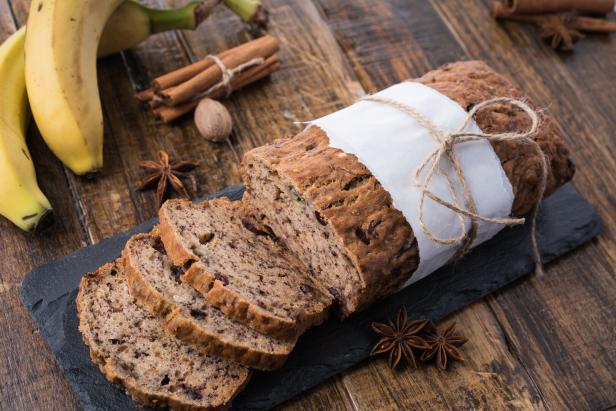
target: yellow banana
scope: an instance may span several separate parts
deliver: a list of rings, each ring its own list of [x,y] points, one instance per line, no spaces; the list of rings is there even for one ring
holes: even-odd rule
[[[98,89],[96,59],[99,40],[106,22],[123,0],[34,0],[31,4],[27,25],[25,48],[26,64],[25,69],[27,90],[31,109],[38,127],[46,143],[61,161],[78,175],[96,171],[102,167],[103,120]]]
[[[133,0],[128,0],[123,2],[108,20],[102,35],[98,50],[98,56],[103,57],[138,45],[152,34],[169,30],[178,29],[194,30],[204,19],[208,17],[214,7],[218,4],[218,0],[194,1],[189,3],[182,7],[169,9],[155,9],[146,7]]]
[[[51,211],[50,203],[38,187],[34,167],[26,143],[25,134],[28,118],[27,99],[24,75],[24,66],[23,49],[26,29],[22,28],[3,43],[0,47],[0,213],[22,229],[28,231],[35,229]]]
[[[24,69],[24,47],[26,32],[25,27],[15,33],[0,46],[0,213],[25,231],[31,231],[38,227],[51,216],[51,206],[37,184],[35,172],[26,143],[25,135],[29,114]],[[160,10],[147,8],[138,4],[132,0],[126,0],[114,12],[105,27],[99,50],[99,55],[108,55],[136,45],[152,34],[161,31],[173,29],[194,29],[208,15],[211,8],[202,2],[193,2],[181,8]]]
[[[103,165],[103,121],[97,80],[96,59],[99,42],[105,25],[115,10],[122,4],[124,0],[34,0],[31,5],[25,44],[26,62],[26,82],[32,113],[44,139],[52,151],[74,172],[80,175],[97,171]],[[155,26],[145,27],[145,23],[135,25],[136,29],[142,28],[142,37],[150,33]],[[129,12],[139,14],[140,8],[132,4]],[[107,53],[110,46],[106,41],[103,52]]]

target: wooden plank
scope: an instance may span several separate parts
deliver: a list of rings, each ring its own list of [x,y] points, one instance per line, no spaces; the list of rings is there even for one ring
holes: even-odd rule
[[[616,175],[611,171],[616,169],[616,141],[613,137],[614,117],[616,102],[607,90],[613,89],[613,78],[609,75],[616,67],[616,43],[604,41],[604,36],[590,36],[577,44],[573,54],[555,52],[539,39],[535,27],[511,22],[499,23],[490,18],[485,2],[476,0],[463,4],[457,0],[433,2],[435,7],[467,51],[470,58],[486,60],[496,69],[513,78],[527,90],[540,107],[544,107],[557,119],[565,134],[575,162],[578,166],[578,172],[575,179],[576,187],[599,208],[606,223],[606,234],[598,247],[603,250],[604,257],[616,264],[613,251],[616,247],[616,237],[613,230],[616,225],[616,205],[609,194],[609,188],[616,186]]]
[[[294,399],[276,408],[281,411],[292,410],[320,411],[324,410],[333,411],[358,410],[349,394],[346,390],[344,385],[340,381],[340,377],[335,377],[326,383],[322,384]]]
[[[137,166],[140,160],[155,159],[158,151],[163,149],[169,152],[173,158],[182,157],[191,152],[190,146],[197,140],[196,133],[187,127],[174,128],[161,126],[143,111],[133,98],[134,90],[129,80],[122,56],[116,55],[100,61],[98,65],[98,76],[105,122],[104,167],[95,179],[85,179],[67,172],[68,178],[85,225],[89,242],[96,242],[115,233],[126,230],[154,216],[157,210],[153,192],[142,193],[135,190],[145,173]],[[189,62],[175,33],[165,33],[154,37],[147,45],[149,55],[157,57],[151,59],[162,72],[174,67],[177,61]],[[29,0],[14,0],[16,17],[26,19]],[[205,161],[200,161],[204,175],[210,170],[221,169],[220,165],[213,166]],[[208,184],[195,184],[202,190],[194,190],[197,196],[209,191]],[[149,0],[152,5],[159,4]]]
[[[273,27],[280,20],[279,27],[304,26],[303,34],[288,37],[289,52],[283,53],[285,64],[283,70],[266,80],[248,88],[226,102],[235,120],[235,130],[229,145],[206,142],[199,136],[191,121],[190,116],[170,126],[161,124],[141,109],[132,98],[134,91],[118,56],[107,59],[99,64],[99,81],[106,122],[105,143],[105,164],[101,174],[93,182],[70,175],[69,179],[78,199],[91,242],[95,242],[116,232],[124,230],[156,214],[154,194],[134,191],[145,174],[137,165],[140,160],[156,157],[157,150],[164,149],[173,157],[193,160],[200,165],[194,173],[194,184],[189,184],[195,197],[220,190],[226,186],[240,181],[239,160],[243,151],[299,128],[291,123],[296,119],[309,119],[344,105],[339,94],[345,92],[346,101],[352,101],[348,85],[353,83],[348,75],[352,71],[341,68],[341,54],[321,51],[336,45],[334,40],[320,44],[326,37],[322,35],[307,35],[310,30],[319,34],[319,14],[303,15],[310,10],[310,5],[289,7],[271,4]],[[197,32],[186,35],[195,50],[185,51],[186,40],[173,32],[157,35],[126,57],[125,64],[133,77],[150,78],[188,63],[189,57],[229,48],[247,39],[243,24],[226,9],[221,8]],[[29,0],[17,0],[21,11]],[[299,62],[304,58],[310,61],[310,65]],[[303,83],[289,80],[303,78]],[[308,39],[316,40],[313,44],[308,44]],[[163,2],[150,2],[161,6]],[[329,59],[335,64],[325,64]]]
[[[456,36],[463,42],[471,57],[485,59],[523,85],[542,107],[547,107],[562,128],[578,169],[574,184],[598,209],[604,220],[605,229],[598,241],[553,265],[545,275],[490,299],[492,308],[511,342],[512,349],[540,388],[547,404],[552,408],[601,409],[616,404],[614,362],[614,350],[607,341],[616,341],[616,279],[614,275],[616,264],[616,204],[611,193],[616,185],[616,141],[612,138],[616,106],[611,91],[613,87],[612,73],[616,72],[616,42],[607,42],[600,36],[591,36],[578,44],[573,55],[556,53],[540,41],[533,27],[511,23],[499,24],[489,18],[483,1],[465,2],[463,8],[460,1],[447,0],[433,3]]]
[[[141,136],[116,139],[125,162],[130,163],[138,160],[136,155],[146,143],[143,139],[153,135],[165,136],[158,141],[162,145],[171,140],[173,150],[199,162],[200,166],[195,172],[199,195],[215,191],[240,181],[239,161],[243,152],[291,132],[298,132],[304,126],[294,125],[294,121],[312,119],[348,104],[363,93],[339,50],[335,41],[316,9],[310,2],[266,1],[270,13],[271,25],[270,32],[280,40],[283,65],[281,70],[268,79],[246,88],[223,102],[230,110],[234,123],[234,132],[228,144],[217,144],[204,141],[195,132],[190,116],[170,126],[161,125],[143,112],[135,114],[137,121],[126,118],[111,123],[132,124],[118,131],[142,127]],[[132,53],[127,61],[134,87],[147,78],[151,78],[187,63],[187,58],[194,60],[232,47],[250,39],[242,23],[226,9],[220,8],[195,32],[186,32],[179,36],[173,34],[156,36]],[[336,377],[330,384],[324,385],[295,401],[285,408],[323,409],[324,404],[344,406],[346,401],[345,388]],[[161,64],[163,55],[175,54],[175,62]],[[120,97],[122,105],[133,104],[130,96]],[[131,185],[136,185],[138,176],[130,172]],[[127,116],[124,112],[109,115]],[[114,88],[113,93],[119,94],[123,92]]]
[[[36,326],[20,302],[20,284],[25,274],[38,265],[63,256],[85,245],[85,239],[76,208],[74,207],[63,169],[33,127],[28,137],[28,146],[37,170],[39,184],[48,197],[54,208],[55,216],[54,224],[43,232],[36,234],[26,234],[1,217],[0,220],[0,298],[4,304],[0,316],[0,408],[10,410],[28,410],[40,408],[41,404],[52,404],[59,409],[76,409],[74,399],[48,348],[38,333]],[[15,31],[15,25],[9,3],[3,0],[0,3],[0,43]]]
[[[384,361],[371,363],[343,377],[343,381],[360,408],[371,409],[378,406],[388,409],[480,408],[543,407],[539,394],[515,357],[509,352],[506,340],[500,333],[500,327],[484,302],[463,310],[456,318],[460,329],[470,337],[472,343],[467,347],[469,360],[464,366],[456,366],[454,371],[445,375],[430,368],[413,372],[409,370],[393,373],[387,367]],[[377,9],[370,1],[344,1],[320,0],[319,5],[365,88],[375,91],[409,78],[415,77],[441,64],[464,58],[464,51],[457,44],[438,15],[422,1],[383,1]]]
[[[418,76],[435,67],[449,62],[465,58],[464,51],[457,46],[453,38],[432,8],[421,1],[393,0],[381,1],[377,8],[373,2],[365,1],[327,0],[317,0],[322,12],[332,29],[337,40],[347,55],[363,86],[370,92],[375,92],[398,81]]]
[[[141,209],[135,205],[130,188],[126,186],[121,155],[117,151],[113,129],[106,120],[104,152],[104,168],[93,180],[75,176],[67,170],[66,173],[71,190],[74,195],[79,214],[83,220],[88,242],[93,243],[113,233],[130,228],[139,222],[151,216],[140,213]],[[103,108],[108,120],[108,106],[114,110],[124,110],[105,92],[113,86],[104,87],[106,74],[114,70],[114,60],[116,67],[122,67],[121,59],[115,57],[102,62],[99,66],[99,70]],[[15,16],[20,24],[25,24],[27,16],[30,0],[12,0]],[[127,76],[123,75],[117,76],[118,82]],[[121,89],[121,85],[116,88]]]
[[[296,113],[304,119],[328,112],[353,100],[355,96],[348,91],[353,88],[352,71],[343,65],[344,60],[316,9],[309,3],[286,8],[283,2],[271,3],[273,25],[280,20],[280,27],[302,26],[301,41],[299,33],[288,34],[289,50],[283,57],[288,60],[283,70],[270,79],[248,88],[227,102],[236,122],[234,134],[229,144],[216,145],[205,141],[199,137],[189,117],[170,126],[160,124],[140,108],[133,98],[134,88],[148,79],[188,63],[194,52],[185,48],[187,40],[175,33],[166,33],[155,36],[134,51],[125,54],[123,58],[114,56],[99,63],[99,82],[106,123],[105,146],[105,167],[95,180],[86,180],[69,175],[69,181],[81,213],[89,242],[95,242],[111,234],[130,227],[156,214],[155,200],[152,193],[137,193],[134,189],[144,175],[137,165],[140,160],[154,157],[159,149],[165,149],[173,156],[195,160],[200,164],[195,173],[195,196],[212,192],[239,181],[239,155],[245,150],[291,131],[288,126]],[[190,41],[202,51],[204,44],[210,44],[210,37],[215,38],[217,51],[236,45],[247,38],[243,25],[227,10],[221,9]],[[340,391],[345,392],[342,385],[330,384],[315,391],[301,406],[317,408],[327,399],[335,398],[341,405],[345,401]],[[24,22],[27,14],[28,0],[15,0],[15,15]],[[302,78],[315,84],[291,83],[288,78]],[[318,70],[301,61],[305,58],[320,66]],[[287,110],[286,116],[271,117],[271,113],[282,113],[281,106]],[[284,37],[284,30],[280,29],[277,35]],[[151,0],[150,4],[163,5]],[[364,91],[354,90],[360,95]]]
[[[532,377],[550,409],[605,409],[616,404],[616,395],[613,389],[616,383],[614,346],[616,325],[614,304],[616,285],[613,267],[603,261],[593,244],[550,267],[546,275],[533,278],[504,293],[499,293],[489,299],[490,305],[510,343],[512,354],[518,357],[524,368]]]
[[[403,409],[422,410],[451,409],[545,409],[539,393],[524,376],[525,372],[522,366],[508,349],[507,343],[492,313],[485,303],[477,303],[456,314],[454,318],[444,321],[443,326],[455,320],[459,330],[471,340],[462,348],[467,360],[462,364],[454,362],[446,372],[438,370],[433,364],[421,366],[417,371],[407,367],[393,371],[386,366],[386,357],[375,359],[345,375],[342,380],[360,409],[399,410]]]
[[[27,272],[23,259],[34,259],[36,264],[62,254],[83,242],[97,240],[155,214],[153,195],[133,192],[141,176],[135,161],[153,157],[160,147],[180,156],[196,155],[202,165],[196,174],[198,185],[197,194],[214,191],[239,179],[237,159],[243,151],[297,128],[291,121],[311,119],[348,103],[363,92],[354,76],[370,91],[465,55],[479,56],[466,41],[456,45],[468,17],[462,12],[456,27],[451,16],[445,18],[456,37],[452,36],[424,2],[391,1],[376,13],[373,2],[321,1],[323,13],[334,25],[335,36],[353,63],[354,74],[346,66],[343,56],[335,49],[332,36],[310,3],[273,1],[269,5],[274,11],[273,33],[291,38],[283,52],[285,63],[283,71],[227,100],[237,127],[230,145],[194,144],[198,138],[188,119],[173,127],[160,126],[132,104],[130,81],[118,56],[101,64],[100,78],[102,84],[113,84],[102,89],[106,118],[109,127],[105,149],[107,165],[102,178],[94,182],[69,178],[81,208],[70,207],[67,183],[56,189],[62,170],[47,152],[37,155],[41,162],[49,165],[44,186],[54,187],[54,203],[68,202],[62,210],[62,233],[42,244],[20,246],[13,235],[2,238],[1,250],[16,250],[16,256],[0,263],[0,278],[16,266]],[[607,235],[587,254],[576,254],[576,263],[558,264],[548,272],[549,283],[526,283],[515,299],[500,295],[489,304],[500,322],[496,324],[483,306],[462,312],[461,329],[471,329],[471,338],[478,347],[487,347],[487,338],[471,327],[481,318],[494,336],[500,323],[505,333],[494,349],[472,366],[483,371],[494,358],[509,364],[496,372],[497,381],[489,380],[485,393],[478,383],[471,385],[473,393],[457,393],[462,397],[445,396],[443,404],[473,405],[478,397],[493,399],[502,405],[528,381],[524,373],[538,371],[527,365],[538,357],[536,367],[550,367],[552,361],[571,361],[572,349],[564,356],[556,357],[552,351],[562,348],[541,334],[552,325],[542,316],[545,309],[556,319],[558,335],[565,335],[574,348],[602,342],[593,333],[609,331],[610,293],[614,285],[605,279],[613,274],[613,260],[608,264],[596,256],[609,254],[614,224],[609,223]],[[11,333],[1,345],[18,344],[24,347],[6,354],[8,369],[1,368],[0,381],[18,381],[0,385],[0,394],[10,409],[32,409],[43,403],[65,408],[73,406],[70,395],[48,360],[38,355],[23,366],[27,353],[47,353],[37,337]],[[391,384],[392,378],[375,378],[373,368],[386,373],[383,363],[371,363],[332,385],[324,385],[309,396],[289,404],[290,408],[324,409],[334,403],[357,408],[385,403],[391,406],[416,404],[403,390],[415,390],[430,399],[442,392],[440,384],[448,377],[429,376],[426,390],[408,375],[391,390],[384,391],[385,384]],[[225,11],[217,11],[215,21],[205,23],[197,36],[159,35],[131,55],[147,70],[140,75],[153,76],[188,62],[190,58],[226,48],[247,39],[236,19]],[[605,140],[611,103],[604,93],[595,107],[594,94],[610,85],[606,76],[596,76],[590,90],[577,90],[584,105],[595,108],[601,121],[570,120],[564,108],[561,123],[582,130],[591,136],[595,125],[604,140],[591,142],[590,147],[601,151],[600,142],[613,154],[609,139]],[[578,399],[601,377],[600,394],[588,400],[586,405],[610,404],[605,385],[614,382],[604,366],[596,377],[589,375],[595,364],[589,363],[582,369],[583,384],[567,398]],[[609,190],[614,169],[603,154],[597,158],[606,167],[577,185],[598,195]],[[593,64],[606,72],[614,65],[593,53],[590,66],[579,62],[577,71],[557,74],[565,81],[578,84],[582,76],[596,75]],[[603,267],[598,285],[608,291],[601,293],[588,276],[579,275],[578,270],[589,269],[582,257],[591,258]],[[4,313],[2,328],[33,329],[19,323],[30,319],[19,314]],[[553,271],[575,286],[576,292],[566,298],[567,306],[558,306],[563,290]],[[510,67],[498,55],[479,50],[514,75],[524,80],[530,73]],[[519,406],[536,405],[543,392],[530,386]],[[436,9],[445,16],[463,8],[460,2],[448,1]],[[541,376],[540,383],[575,372],[571,366]],[[21,22],[27,13],[27,1],[15,1],[14,13]],[[527,301],[526,293],[533,294],[529,311],[512,318],[521,301]],[[593,157],[586,143],[577,143],[576,154],[585,158]],[[8,282],[10,306],[18,300],[11,276]],[[83,232],[76,217],[82,211],[89,236],[74,236]],[[529,338],[547,339],[546,343],[525,348]],[[580,353],[571,364],[578,367],[589,359]],[[596,199],[603,209],[614,214],[602,195]],[[472,378],[465,374],[459,381],[456,373],[464,373],[465,367],[455,367],[455,382]],[[552,387],[547,391],[548,405],[559,392]],[[579,332],[578,327],[592,323],[593,331]],[[375,383],[386,397],[372,396]],[[538,93],[553,96],[540,86]],[[472,345],[467,353],[477,359]],[[512,340],[510,353],[503,349]],[[513,377],[514,383],[498,380]],[[138,65],[127,63],[131,71]],[[511,391],[498,393],[511,385]],[[535,288],[548,287],[540,293]]]
[[[239,161],[244,151],[292,132],[296,132],[304,126],[293,125],[293,121],[310,119],[342,106],[356,97],[350,92],[358,84],[348,76],[353,73],[345,66],[334,40],[327,36],[328,30],[319,23],[320,17],[310,4],[294,3],[290,7],[280,1],[267,4],[271,14],[271,33],[278,37],[282,44],[281,57],[283,61],[283,68],[271,77],[245,89],[222,102],[230,109],[234,122],[234,132],[228,144],[217,144],[204,141],[196,134],[190,115],[171,126],[157,125],[160,133],[167,134],[167,130],[182,130],[181,137],[174,142],[175,149],[189,153],[200,162],[205,163],[196,173],[200,194],[219,190],[225,186],[240,181]],[[249,39],[242,23],[231,12],[221,7],[196,32],[186,32],[180,37],[181,43],[188,46],[187,55],[195,59],[230,48]],[[135,54],[135,59],[145,70],[144,76],[150,78],[187,63],[180,59],[170,67],[162,68],[159,63],[160,50],[149,42],[143,48],[139,48]],[[293,26],[301,29],[290,31],[281,28]],[[144,124],[153,121],[146,118]],[[323,63],[331,60],[331,65]]]
[[[585,139],[569,138],[579,170],[575,185],[597,204],[606,220],[607,231],[599,242],[550,267],[547,275],[502,293],[489,302],[510,346],[512,357],[520,359],[520,364],[549,407],[600,408],[616,401],[606,387],[614,384],[614,375],[607,377],[612,364],[609,353],[602,348],[605,338],[614,340],[614,288],[613,271],[613,230],[614,202],[604,194],[613,185],[613,141],[609,125],[614,117],[613,103],[607,93],[600,93],[601,87],[607,87],[611,80],[606,74],[614,71],[614,44],[592,44],[593,54],[585,60],[572,59],[564,60],[535,40],[535,34],[527,28],[504,32],[488,17],[485,2],[439,1],[432,4],[443,20],[439,23],[429,16],[432,12],[414,2],[389,1],[389,12],[379,9],[370,11],[359,2],[352,3],[321,0],[322,7],[339,39],[351,38],[352,42],[341,41],[352,61],[365,86],[379,88],[422,73],[421,64],[411,51],[404,57],[401,36],[406,44],[426,40],[420,48],[427,56],[436,55],[435,61],[452,48],[464,51],[467,58],[481,58],[521,83],[543,107],[548,107],[569,136],[584,135]],[[390,46],[374,39],[379,35],[367,35],[362,43],[360,33],[379,32],[380,27],[386,27]],[[416,24],[411,18],[421,15],[423,30],[419,37],[413,33]],[[395,54],[400,63],[392,64],[391,52]],[[593,109],[597,98],[601,103],[601,109]],[[578,62],[575,72],[571,71],[571,62]],[[451,60],[455,60],[457,52],[450,52]],[[586,269],[582,270],[581,261],[586,261]],[[546,335],[552,329],[559,333]],[[384,73],[395,74],[389,79]],[[589,59],[600,64],[588,64]],[[580,107],[590,108],[580,113]],[[584,272],[574,272],[576,266]]]

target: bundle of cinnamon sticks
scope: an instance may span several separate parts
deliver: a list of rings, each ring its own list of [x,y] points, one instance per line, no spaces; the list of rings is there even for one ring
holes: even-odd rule
[[[616,6],[616,0],[499,0],[493,2],[493,14],[498,17],[504,17],[508,15],[533,14],[539,14],[573,11],[583,14],[595,14],[604,15],[613,11]]]
[[[194,110],[200,100],[205,97],[217,99],[269,75],[280,68],[281,63],[278,54],[279,47],[276,38],[267,35],[223,52],[215,56],[211,55],[197,62],[154,79],[150,88],[137,94],[136,98],[148,106],[157,118],[168,123]]]
[[[616,0],[492,0],[491,15],[498,19],[505,19],[533,23],[540,29],[540,36],[549,42],[554,49],[571,50],[574,42],[584,37],[584,33],[605,33],[616,32],[616,23],[601,17],[589,17],[583,15],[604,15],[613,11],[616,6]]]

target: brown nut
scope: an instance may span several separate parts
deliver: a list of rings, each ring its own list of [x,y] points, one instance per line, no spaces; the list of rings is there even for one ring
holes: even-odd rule
[[[224,105],[217,101],[209,98],[203,98],[199,103],[195,110],[194,117],[195,124],[201,135],[210,141],[219,142],[226,140],[230,136],[232,129],[232,120],[228,111]]]

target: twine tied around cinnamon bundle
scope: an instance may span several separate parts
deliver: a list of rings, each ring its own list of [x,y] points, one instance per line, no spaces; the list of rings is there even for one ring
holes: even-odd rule
[[[231,69],[228,68],[224,63],[221,58],[216,55],[210,54],[203,58],[212,60],[216,66],[221,70],[221,80],[202,92],[193,97],[190,102],[197,102],[204,97],[208,97],[223,87],[227,98],[234,91],[232,81],[234,77],[248,69],[265,63],[265,59],[261,57],[256,57]],[[151,99],[156,102],[162,103],[165,101],[164,97],[155,94]]]
[[[548,174],[548,163],[546,157],[538,143],[533,139],[538,129],[540,121],[538,113],[524,102],[513,98],[499,97],[487,100],[477,104],[469,111],[463,124],[454,132],[448,132],[440,128],[427,117],[412,107],[395,100],[372,95],[364,97],[360,101],[370,101],[394,108],[410,116],[421,126],[425,128],[438,145],[419,165],[412,174],[413,183],[421,191],[418,208],[420,227],[426,236],[435,243],[444,244],[461,244],[454,258],[460,258],[468,252],[477,235],[479,221],[505,225],[517,225],[524,224],[526,218],[516,218],[506,217],[498,218],[483,216],[479,214],[457,154],[454,149],[455,145],[466,142],[482,140],[493,141],[516,140],[532,145],[537,151],[541,160],[542,174],[540,182],[538,202],[533,210],[531,232],[532,247],[536,265],[536,273],[542,273],[541,257],[536,236],[536,227],[539,208],[539,204],[545,193]],[[498,104],[510,104],[522,110],[531,121],[531,125],[527,131],[519,132],[489,133],[465,131],[479,111],[489,106]],[[461,228],[460,235],[448,238],[440,238],[426,224],[424,216],[424,205],[426,197],[456,213]],[[429,183],[436,173],[443,177],[453,200],[448,201],[430,190]],[[451,175],[443,170],[440,163],[444,159],[448,160],[462,192],[466,208],[461,203]],[[464,216],[470,218],[471,226],[467,234]]]
[[[232,69],[227,68],[221,59],[217,55],[212,54],[205,56],[205,59],[211,59],[219,68],[222,74],[222,79],[195,98],[197,99],[208,96],[219,89],[225,87],[227,98],[233,91],[233,89],[231,81],[236,75],[251,67],[263,64],[266,60],[261,57],[256,57]]]

